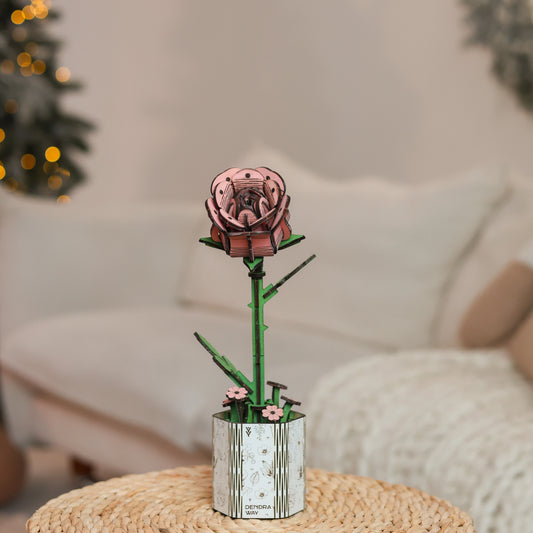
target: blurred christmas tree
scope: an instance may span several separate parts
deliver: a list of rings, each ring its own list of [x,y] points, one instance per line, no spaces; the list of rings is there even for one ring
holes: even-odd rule
[[[461,0],[469,11],[467,19],[472,28],[470,42],[485,45],[492,50],[493,60],[492,67],[495,74],[502,83],[514,91],[520,103],[529,111],[533,111],[533,0]]]
[[[65,91],[77,89],[79,85],[71,81],[69,68],[58,65],[56,56],[60,43],[47,35],[48,20],[58,16],[50,8],[50,0],[32,0],[27,2],[12,0],[0,0],[0,184],[14,191],[57,198],[61,201],[70,201],[66,193],[76,184],[84,179],[84,174],[72,158],[72,153],[78,149],[86,152],[88,148],[84,138],[91,126],[87,121],[61,110],[60,100]]]

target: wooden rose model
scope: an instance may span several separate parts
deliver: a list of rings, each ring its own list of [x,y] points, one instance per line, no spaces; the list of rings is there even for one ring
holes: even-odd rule
[[[304,235],[292,235],[288,221],[290,197],[285,193],[285,183],[279,174],[265,167],[253,169],[230,168],[214,179],[211,189],[212,197],[207,200],[206,207],[213,224],[210,237],[200,239],[204,244],[224,251],[232,257],[242,257],[251,281],[252,337],[253,380],[237,369],[226,356],[220,354],[204,337],[195,332],[196,338],[212,356],[214,361],[236,385],[227,390],[223,406],[230,408],[213,416],[213,508],[234,518],[284,518],[302,510],[305,505],[305,416],[292,408],[301,403],[280,393],[288,387],[273,381],[265,382],[271,389],[270,397],[266,398],[264,369],[264,333],[266,328],[263,317],[264,304],[276,295],[280,286],[315,258],[314,254],[276,283],[263,288],[263,258],[303,240]]]
[[[206,201],[207,211],[213,224],[211,234],[213,241],[221,243],[226,253],[233,257],[247,257],[252,260],[256,257],[272,256],[276,253],[282,241],[291,238],[291,230],[288,224],[289,216],[288,209],[290,198],[285,192],[285,185],[281,176],[267,168],[262,167],[255,170],[232,168],[215,177],[211,187],[212,197]]]

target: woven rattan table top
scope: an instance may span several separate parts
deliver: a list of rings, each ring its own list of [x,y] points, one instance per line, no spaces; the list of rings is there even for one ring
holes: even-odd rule
[[[359,477],[310,469],[306,472],[308,493],[305,511],[283,520],[231,519],[211,509],[211,467],[199,466],[117,478],[72,491],[52,500],[38,510],[27,523],[27,532],[32,533],[168,533],[216,532],[220,533],[269,532],[317,532],[400,533],[475,533],[471,517],[447,502],[415,489]]]

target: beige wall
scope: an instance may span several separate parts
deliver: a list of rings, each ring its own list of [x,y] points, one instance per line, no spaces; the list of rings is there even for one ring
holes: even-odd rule
[[[100,127],[92,139],[93,151],[85,163],[91,180],[73,194],[80,201],[204,198],[212,175],[229,166],[239,166],[239,156],[255,139],[268,143],[325,175],[339,178],[367,173],[380,174],[407,181],[431,178],[480,163],[506,162],[533,175],[533,118],[517,108],[512,97],[490,76],[488,51],[463,47],[466,33],[458,0],[320,0],[211,0],[106,1],[54,0],[64,15],[57,28],[66,42],[62,56],[74,75],[86,83],[84,91],[70,98],[68,105],[94,119]]]

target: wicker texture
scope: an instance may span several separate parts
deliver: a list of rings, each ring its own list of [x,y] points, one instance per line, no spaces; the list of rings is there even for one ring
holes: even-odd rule
[[[267,532],[320,532],[324,531],[368,533],[476,533],[470,517],[452,505],[420,491],[400,485],[394,485],[369,479],[308,469],[308,493],[306,510],[289,518],[280,520],[233,520],[211,509],[211,467],[199,466],[118,478],[69,492],[49,502],[36,512],[27,523],[27,532],[32,533],[183,533],[196,532],[239,533],[260,531]]]
[[[533,386],[515,369],[504,351],[443,350],[430,349],[382,355],[376,354],[355,361],[328,374],[314,390],[312,401],[305,405],[308,417],[308,464],[324,469],[361,475],[415,486],[450,501],[469,512],[479,533],[521,533],[533,531]]]

